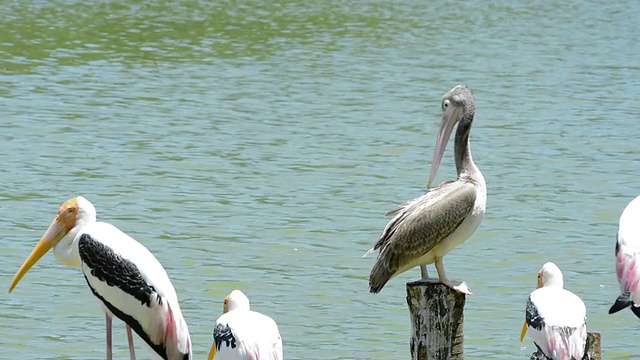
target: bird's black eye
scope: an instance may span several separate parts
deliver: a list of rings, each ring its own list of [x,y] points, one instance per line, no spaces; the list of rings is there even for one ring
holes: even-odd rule
[[[443,101],[442,105],[442,109],[444,110],[449,107],[450,101],[448,100],[444,100],[446,101]]]

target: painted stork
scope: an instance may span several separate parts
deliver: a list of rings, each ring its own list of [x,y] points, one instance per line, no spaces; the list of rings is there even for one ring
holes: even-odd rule
[[[610,309],[609,313],[610,315],[630,306],[633,313],[640,318],[640,196],[638,196],[627,205],[620,218],[615,251],[616,272],[620,288],[621,294]]]
[[[587,336],[586,317],[586,306],[578,296],[563,288],[563,275],[559,268],[552,262],[547,262],[538,273],[538,287],[530,294],[526,308],[526,318],[522,328],[520,340],[523,340],[528,329],[535,346],[549,359],[556,360],[581,360],[584,354]]]
[[[475,104],[473,94],[468,87],[459,85],[447,92],[442,99],[443,118],[438,135],[427,188],[428,192],[421,196],[405,203],[385,215],[395,215],[384,229],[379,239],[366,255],[380,248],[377,259],[370,273],[369,285],[371,293],[379,293],[390,279],[416,266],[420,266],[422,281],[442,283],[456,290],[468,294],[472,294],[465,282],[456,282],[448,279],[444,271],[443,258],[449,251],[469,238],[477,229],[485,213],[486,201],[486,185],[483,175],[475,164],[470,151],[469,138],[472,124],[475,114]],[[455,138],[454,155],[458,179],[442,183],[434,189],[430,189],[437,172],[453,127],[458,124]],[[429,278],[426,265],[434,263],[438,274],[436,279]]]
[[[90,290],[101,302],[106,315],[106,327],[107,359],[112,359],[112,316],[114,315],[126,323],[131,360],[135,358],[131,328],[164,360],[182,360],[191,359],[192,354],[190,337],[186,323],[182,315],[175,290],[165,270],[155,257],[145,247],[111,224],[96,221],[96,210],[92,203],[83,197],[79,196],[69,200],[62,204],[55,219],[15,275],[10,285],[10,293],[32,266],[53,247],[56,260],[67,266],[81,268]]]
[[[217,319],[213,334],[213,343],[207,360],[213,360],[215,355],[219,354],[219,360],[283,360],[283,344],[276,322],[270,317],[255,311],[251,311],[249,299],[239,290],[234,290],[225,298],[223,314]]]

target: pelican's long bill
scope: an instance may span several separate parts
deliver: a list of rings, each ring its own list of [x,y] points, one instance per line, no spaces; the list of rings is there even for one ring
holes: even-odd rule
[[[63,204],[58,214],[30,254],[20,267],[12,279],[9,289],[10,294],[18,283],[30,269],[34,265],[52,248],[65,236],[66,236],[75,223],[75,219],[77,212],[77,206],[75,198]]]
[[[448,101],[450,100],[445,100],[442,105],[443,109],[443,116],[437,139],[433,158],[429,178],[427,185],[427,189],[431,188],[431,183],[435,178],[453,128],[461,117],[462,107],[455,106]],[[445,97],[450,94],[446,93]]]

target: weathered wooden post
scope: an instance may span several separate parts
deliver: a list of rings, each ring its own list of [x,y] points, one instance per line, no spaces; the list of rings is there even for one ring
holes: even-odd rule
[[[464,294],[458,292],[440,283],[426,283],[417,281],[406,284],[407,292],[407,301],[410,312],[412,327],[412,335],[410,343],[412,360],[463,360],[463,333],[464,307],[466,298]]]
[[[596,333],[588,332],[587,337],[585,348],[585,353],[582,360],[601,360],[601,337],[600,333]],[[539,349],[538,351],[531,355],[530,360],[546,360],[546,358]]]
[[[587,332],[587,339],[585,349],[585,355],[582,360],[602,360],[601,351],[601,337],[600,333]]]

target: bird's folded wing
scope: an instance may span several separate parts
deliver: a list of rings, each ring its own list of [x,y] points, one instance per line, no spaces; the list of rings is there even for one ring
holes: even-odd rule
[[[426,254],[455,231],[472,211],[476,198],[476,188],[471,184],[460,181],[443,183],[437,188],[413,200],[403,204],[395,212],[395,217],[388,223],[375,247],[381,249],[380,257],[385,258],[389,269],[396,269]]]

